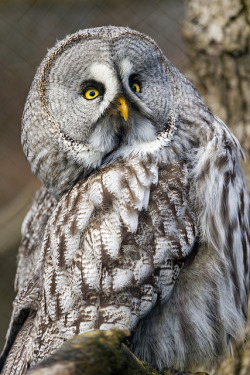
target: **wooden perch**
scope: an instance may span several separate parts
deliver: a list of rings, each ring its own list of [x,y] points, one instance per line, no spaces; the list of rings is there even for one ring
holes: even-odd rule
[[[129,331],[116,329],[105,331],[97,330],[78,335],[64,343],[59,350],[54,353],[47,359],[41,362],[28,371],[26,375],[100,375],[110,375],[114,374],[125,375],[167,375],[178,374],[167,370],[160,372],[152,368],[145,363],[138,360],[123,342],[130,335]],[[205,373],[196,373],[196,375],[205,375]]]

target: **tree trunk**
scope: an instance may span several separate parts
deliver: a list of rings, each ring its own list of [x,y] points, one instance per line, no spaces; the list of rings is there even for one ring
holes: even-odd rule
[[[186,18],[183,25],[183,33],[185,38],[189,45],[188,55],[190,60],[186,75],[194,84],[210,109],[226,123],[240,141],[248,157],[250,156],[250,43],[250,0],[186,0]]]
[[[186,18],[183,24],[183,34],[189,45],[188,55],[190,61],[186,72],[187,76],[198,90],[212,112],[220,117],[230,128],[242,144],[247,157],[247,163],[243,165],[249,181],[250,171],[250,53],[250,0],[186,0]],[[247,333],[245,342],[234,349],[234,356],[224,361],[215,375],[250,375],[250,320],[249,318]]]

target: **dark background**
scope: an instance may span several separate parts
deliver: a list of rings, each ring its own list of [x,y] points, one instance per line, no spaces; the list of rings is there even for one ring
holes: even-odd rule
[[[29,166],[23,154],[20,143],[20,126],[22,113],[27,94],[37,67],[49,48],[66,35],[85,28],[106,25],[127,26],[150,35],[155,40],[172,63],[184,72],[187,60],[184,42],[181,35],[182,20],[184,16],[184,2],[179,0],[101,0],[21,1],[0,0],[0,115],[0,261],[0,352],[5,341],[5,337],[12,309],[11,305],[14,298],[14,279],[16,264],[16,256],[20,238],[21,222],[28,209],[35,191],[39,184],[35,177],[31,174]]]

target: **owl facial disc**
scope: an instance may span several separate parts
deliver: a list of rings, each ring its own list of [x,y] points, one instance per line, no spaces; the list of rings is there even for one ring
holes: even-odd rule
[[[164,131],[168,125],[174,104],[171,77],[162,53],[157,45],[149,38],[144,35],[126,28],[108,28],[83,30],[66,38],[50,50],[38,69],[24,110],[22,140],[24,149],[33,171],[45,184],[50,191],[58,197],[79,179],[90,174],[103,164],[107,155],[112,155],[112,159],[119,157],[118,149],[127,148],[131,151],[146,143],[154,141],[160,132]]]

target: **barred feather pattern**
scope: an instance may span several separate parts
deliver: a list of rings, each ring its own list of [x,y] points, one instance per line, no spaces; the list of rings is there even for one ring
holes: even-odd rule
[[[29,160],[46,186],[38,191],[32,207],[23,224],[16,282],[17,293],[6,344],[2,357],[2,375],[23,374],[28,367],[49,356],[66,340],[77,334],[98,328],[106,330],[115,327],[126,328],[132,332],[130,347],[135,354],[155,367],[189,371],[212,370],[225,353],[239,340],[243,338],[247,314],[247,302],[249,290],[249,199],[240,163],[244,155],[238,142],[225,125],[209,111],[192,85],[162,54],[151,39],[129,29],[108,27],[93,31],[94,35],[117,38],[128,35],[129,43],[139,48],[138,38],[142,38],[142,51],[146,50],[145,43],[155,50],[157,61],[161,60],[163,77],[171,89],[165,103],[162,97],[162,108],[166,109],[170,100],[171,107],[167,112],[164,128],[157,129],[160,113],[154,118],[149,110],[136,99],[129,111],[136,117],[136,130],[132,119],[126,140],[97,160],[96,168],[86,173],[80,167],[79,161],[87,151],[53,128],[45,128],[54,124],[41,102],[45,100],[38,88],[45,67],[61,53],[60,47],[69,54],[67,45],[92,35],[92,31],[80,32],[68,38],[55,48],[39,69],[30,93],[24,116],[23,143]],[[36,132],[46,144],[46,153],[36,149],[33,127],[47,131]],[[148,130],[151,136],[139,142],[135,131],[140,128]],[[41,112],[31,116],[37,105],[43,106]],[[101,126],[112,126],[101,115]],[[124,64],[123,75],[130,65]],[[63,152],[72,144],[69,154]],[[112,117],[116,116],[112,102]],[[60,141],[64,151],[59,150]]]

